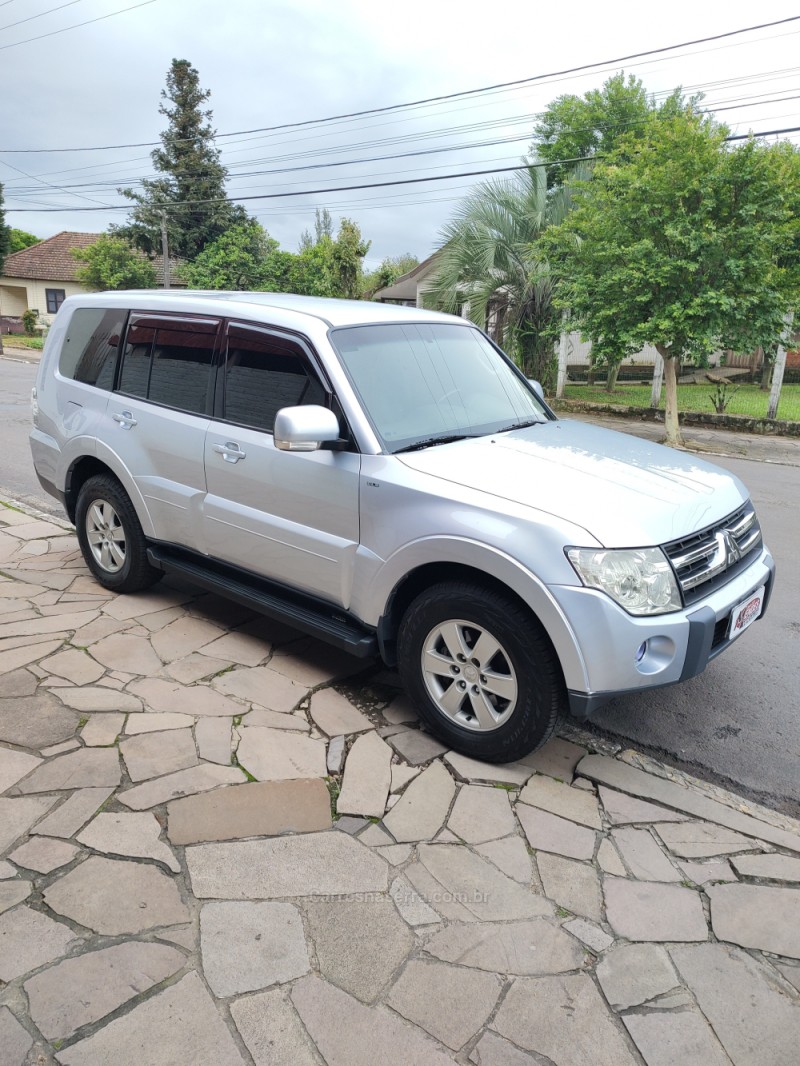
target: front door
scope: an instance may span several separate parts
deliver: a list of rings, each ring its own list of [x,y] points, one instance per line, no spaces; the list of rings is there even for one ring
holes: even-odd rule
[[[275,448],[272,434],[275,417],[280,408],[312,403],[327,405],[329,394],[304,344],[293,337],[261,327],[232,322],[228,326],[216,417],[206,433],[205,458],[207,492],[204,504],[205,544],[210,555],[294,588],[304,590],[348,607],[355,554],[359,536],[358,497],[360,458],[358,452],[320,449],[314,452],[286,452]]]

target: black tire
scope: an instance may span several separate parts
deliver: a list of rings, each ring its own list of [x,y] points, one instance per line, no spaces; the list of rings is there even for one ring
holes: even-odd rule
[[[119,482],[112,475],[97,475],[88,479],[81,488],[77,500],[75,520],[77,536],[85,562],[97,581],[106,589],[122,593],[141,591],[153,585],[162,577],[162,572],[152,567],[148,562],[146,541],[138,518],[129,497]],[[89,539],[92,533],[101,538],[108,531],[107,543],[93,546]],[[104,517],[104,522],[94,520],[98,515],[97,507]]]
[[[558,719],[567,704],[562,672],[551,643],[536,618],[520,604],[499,592],[464,582],[446,582],[427,589],[412,602],[401,621],[398,636],[398,658],[401,677],[425,724],[443,743],[466,756],[493,763],[516,761],[543,745],[552,736]],[[481,648],[491,651],[493,639],[499,649],[489,657],[469,657],[468,650],[480,649],[477,642],[482,633],[487,639]],[[457,640],[461,650],[457,663],[448,646]],[[450,706],[447,713],[436,699]],[[439,629],[444,625],[448,644]],[[478,707],[481,721],[472,709]]]

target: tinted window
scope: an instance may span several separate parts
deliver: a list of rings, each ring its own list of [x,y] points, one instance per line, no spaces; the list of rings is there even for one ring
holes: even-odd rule
[[[217,324],[204,321],[143,317],[132,320],[127,334],[119,386],[119,391],[191,413],[205,413],[211,380],[211,370],[215,345]]]
[[[326,396],[323,386],[309,370],[301,348],[289,340],[272,336],[256,329],[234,326],[229,328],[225,380],[224,418],[228,421],[272,432],[276,413],[284,407],[306,404],[324,404]]]
[[[73,312],[59,359],[59,371],[63,376],[104,389],[112,389],[118,346],[124,328],[127,312],[119,309],[81,308]]]

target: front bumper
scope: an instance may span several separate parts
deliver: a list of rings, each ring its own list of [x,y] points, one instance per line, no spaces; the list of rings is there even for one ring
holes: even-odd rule
[[[602,592],[582,587],[564,586],[551,589],[572,626],[585,667],[583,679],[567,678],[570,714],[584,720],[614,697],[652,688],[675,684],[700,674],[710,661],[727,649],[734,641],[727,638],[727,621],[734,606],[763,585],[765,589],[761,618],[766,612],[774,583],[775,563],[765,548],[747,569],[703,600],[681,611],[654,617],[631,617]],[[636,650],[648,640],[650,649],[642,662],[636,662]]]

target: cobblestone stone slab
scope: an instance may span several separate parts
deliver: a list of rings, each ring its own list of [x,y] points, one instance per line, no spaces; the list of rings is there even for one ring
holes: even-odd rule
[[[384,814],[391,781],[391,766],[392,750],[376,733],[370,732],[357,737],[346,759],[342,787],[336,803],[337,813],[381,818]]]
[[[406,730],[392,735],[390,742],[399,755],[410,765],[419,766],[447,752],[447,748],[428,734],[420,730]]]
[[[149,1066],[175,1066],[180,1063],[196,1066],[243,1066],[244,1060],[209,994],[196,973],[190,973],[180,981],[110,1023],[93,1035],[56,1054],[56,1060],[64,1066],[107,1066],[111,1063],[145,1063]]]
[[[168,837],[174,844],[184,844],[234,840],[258,836],[275,836],[289,832],[312,832],[330,828],[331,820],[329,794],[323,781],[316,779],[258,783],[249,782],[172,801],[168,808]]]
[[[476,786],[466,785],[460,790],[447,823],[449,829],[458,837],[471,844],[479,844],[505,837],[515,832],[516,825],[506,790],[483,786]]]
[[[478,761],[451,751],[445,754],[444,760],[452,769],[458,778],[470,783],[492,783],[509,784],[520,788],[535,772],[533,768],[521,762],[502,764],[491,764]]]
[[[4,913],[22,902],[30,896],[32,889],[31,883],[27,881],[19,880],[10,881],[6,880],[0,883],[0,914]]]
[[[151,638],[151,644],[155,652],[163,662],[169,663],[182,658],[223,636],[223,631],[219,627],[208,622],[188,615],[184,615],[155,632]]]
[[[346,734],[360,733],[374,728],[373,723],[346,698],[330,687],[312,694],[309,714],[319,729],[330,737]]]
[[[0,1051],[4,1057],[0,1061],[9,1066],[16,1066],[25,1062],[27,1054],[33,1044],[33,1039],[27,1031],[17,1020],[7,1007],[3,1006],[0,1009]]]
[[[725,861],[715,861],[717,862],[697,863],[679,862],[678,864],[685,877],[697,885],[704,885],[713,881],[736,881],[737,879],[729,863]]]
[[[682,858],[706,858],[746,851],[757,850],[759,846],[757,842],[738,833],[711,823],[693,822],[685,822],[680,824],[670,823],[659,824],[655,828],[657,833],[672,853]]]
[[[403,919],[411,926],[422,926],[437,923],[440,919],[440,915],[427,904],[405,876],[399,876],[394,879],[389,888],[390,895]],[[429,874],[429,879],[433,881]]]
[[[98,680],[105,673],[104,668],[82,651],[74,649],[68,649],[57,653],[41,662],[41,666],[49,672],[65,678],[77,685],[89,684]]]
[[[25,753],[3,748],[0,748],[0,793],[4,792],[23,778],[40,764],[42,760],[34,756]]]
[[[800,1045],[800,1002],[789,998],[765,966],[740,949],[725,944],[707,944],[675,947],[669,950],[679,973],[696,998],[698,1004],[735,1066],[763,1066],[767,1064],[794,1064],[797,1060],[797,1050]]]
[[[597,976],[604,994],[613,1008],[618,1011],[639,1005],[666,993],[678,986],[679,982],[665,950],[657,944],[622,944],[608,952],[598,965]]]
[[[452,1057],[416,1027],[409,1025],[384,1008],[365,1006],[352,997],[320,978],[309,976],[298,982],[291,991],[291,999],[311,1037],[319,1049],[327,1066],[373,1066],[377,1063],[390,1063],[394,1066],[452,1066]]]
[[[47,874],[71,862],[80,852],[79,848],[65,841],[53,838],[41,837],[33,837],[12,852],[10,857],[17,865],[43,874]]]
[[[576,940],[564,933],[555,922],[547,918],[537,918],[533,920],[495,923],[489,922],[465,925],[452,924],[434,935],[425,943],[424,951],[442,961],[502,974],[519,975],[554,974],[581,968],[584,960],[584,951]]]
[[[523,884],[530,884],[532,875],[532,867],[531,858],[525,843],[521,837],[515,835],[476,846],[475,851],[489,860],[505,874],[515,880]]]
[[[457,788],[452,778],[440,761],[433,763],[414,779],[384,819],[384,824],[398,843],[404,843],[432,839],[442,827],[447,816]]]
[[[388,867],[385,861],[345,833],[330,832],[262,840],[194,845],[186,849],[186,861],[194,893],[198,898],[267,899],[286,897],[344,895],[357,892],[386,891],[388,886]]]
[[[700,1012],[691,1009],[667,1014],[628,1015],[622,1019],[648,1066],[674,1066],[677,1062],[685,1066],[731,1066],[731,1062]]]
[[[149,858],[160,862],[174,873],[180,872],[180,865],[169,847],[160,839],[161,827],[156,817],[151,812],[121,813],[115,812],[98,814],[77,837],[78,841],[94,850],[109,855],[144,858]]]
[[[576,914],[598,922],[602,920],[602,901],[599,877],[593,865],[582,863],[561,856],[542,852],[537,857],[537,865],[546,896],[564,908]]]
[[[280,902],[242,902],[206,902],[200,913],[200,941],[203,970],[207,981],[215,995],[223,998],[262,989],[298,978],[309,971],[310,965],[300,914],[292,904]]]
[[[593,857],[596,841],[596,833],[592,830],[548,812],[523,804],[518,804],[515,809],[530,846],[536,850],[546,851],[581,860],[588,860]]]
[[[568,931],[597,954],[606,950],[613,942],[613,938],[595,924],[582,918],[576,918],[568,922],[565,922],[563,928]]]
[[[579,762],[587,753],[586,748],[555,736],[539,750],[523,758],[521,762],[533,768],[536,772],[565,782],[569,784],[572,780],[575,769]]]
[[[136,810],[144,810],[183,796],[209,791],[222,785],[237,784],[246,780],[244,773],[237,767],[224,767],[212,764],[200,764],[200,765],[149,781],[117,794],[117,799],[126,806]]]
[[[0,981],[9,982],[22,975],[47,964],[68,953],[71,948],[81,942],[82,938],[65,925],[55,921],[44,914],[22,904],[0,915]]]
[[[599,812],[598,801],[594,795],[580,791],[550,777],[536,774],[528,782],[521,792],[519,798],[519,803],[526,804],[593,829],[600,830],[602,825]]]
[[[110,746],[114,744],[123,727],[125,720],[124,713],[105,713],[93,714],[81,731],[81,738],[86,746]]]
[[[603,882],[608,922],[618,935],[634,941],[684,942],[707,940],[708,931],[700,897],[696,891],[681,886],[651,882],[636,882],[608,876]]]
[[[743,876],[772,880],[800,883],[800,858],[796,858],[779,854],[745,855],[740,854],[731,858],[731,864],[738,873]]]
[[[35,750],[39,750],[66,740],[72,737],[78,725],[78,715],[64,707],[58,699],[45,691],[36,696],[0,700],[0,741]]]
[[[22,836],[57,802],[57,797],[46,797],[8,798],[0,797],[0,853],[5,852]]]
[[[688,820],[685,816],[668,809],[605,787],[600,785],[598,791],[605,813],[612,825],[620,825],[665,822],[676,822]]]
[[[97,748],[95,749],[80,749],[52,759],[40,766],[14,788],[21,794],[26,794],[92,787],[117,787],[122,779],[117,748]]]
[[[244,700],[277,712],[291,712],[306,695],[309,689],[270,667],[238,668],[214,679],[211,684],[218,692]]]
[[[146,733],[132,736],[122,741],[119,747],[131,780],[135,783],[173,773],[197,765],[198,758],[194,740],[190,729],[180,729],[162,732]]]
[[[522,1051],[506,1040],[488,1029],[478,1042],[470,1057],[469,1061],[479,1066],[540,1066],[542,1060]]]
[[[497,977],[491,974],[431,961],[411,960],[387,996],[386,1002],[398,1012],[455,1051],[461,1048],[483,1025],[494,1008],[502,987]]]
[[[241,738],[237,750],[237,758],[240,765],[259,781],[271,781],[319,777],[326,777],[326,747],[323,741],[285,731],[258,727],[241,729]]]
[[[227,766],[231,764],[232,756],[232,721],[219,717],[206,717],[198,720],[195,729],[195,740],[199,757],[204,760]]]
[[[314,946],[321,975],[336,986],[367,1003],[374,1001],[414,946],[414,939],[391,899],[375,899],[362,901],[308,902],[305,908],[312,942]]]
[[[800,890],[796,889],[739,884],[712,885],[706,890],[711,902],[711,925],[717,938],[743,947],[754,948],[791,958],[800,959]]]
[[[152,676],[160,670],[162,663],[153,649],[149,640],[140,636],[134,636],[127,633],[118,633],[105,638],[91,646],[90,655],[109,670],[119,670],[137,675]]]
[[[615,1025],[600,995],[590,977],[584,975],[516,978],[492,1025],[495,1030],[522,1048],[543,1055],[559,1066],[567,1066],[572,1063],[590,1063],[594,1066],[636,1066],[636,1057]]]
[[[292,1004],[285,989],[276,989],[242,998],[231,1003],[231,1014],[238,1030],[256,1066],[317,1066],[319,1060]]]
[[[648,831],[627,826],[612,831],[613,840],[622,858],[635,878],[648,881],[680,882],[682,878],[677,868],[673,865]]]
[[[175,882],[155,867],[139,863],[92,856],[49,886],[43,894],[45,901],[52,910],[96,932],[112,936],[141,932],[156,927],[182,923],[189,920],[189,913],[179,894]]]
[[[132,714],[128,716],[125,727],[125,736],[156,732],[163,732],[183,728],[191,728],[195,723],[194,716],[177,712],[147,712],[149,713]]]
[[[89,819],[114,791],[111,787],[81,789],[71,794],[65,802],[31,829],[31,833],[64,838],[72,837]],[[55,799],[47,801],[51,807]]]
[[[187,960],[182,953],[165,945],[134,941],[105,948],[62,961],[26,981],[24,988],[29,999],[31,1019],[49,1040],[68,1037],[82,1026],[98,1021],[132,998],[146,991],[181,969]]]
[[[800,836],[737,811],[690,788],[654,775],[606,756],[589,755],[577,767],[578,773],[594,781],[696,817],[796,852],[800,852]]]
[[[116,692],[105,687],[89,686],[59,692],[59,699],[70,708],[83,713],[114,712],[142,712],[142,701],[126,692]]]

